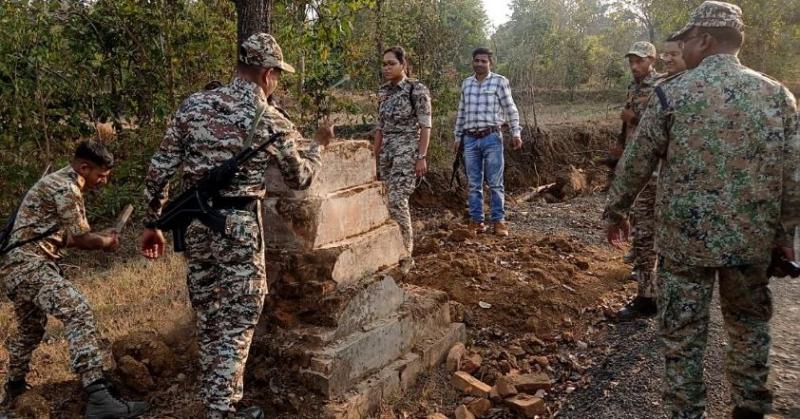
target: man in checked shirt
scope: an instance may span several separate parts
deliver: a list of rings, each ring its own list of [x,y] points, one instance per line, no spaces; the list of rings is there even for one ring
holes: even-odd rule
[[[516,150],[522,147],[520,120],[517,108],[513,100],[508,79],[491,71],[492,51],[486,48],[478,48],[472,53],[474,74],[463,81],[461,88],[461,95],[454,132],[455,140],[453,147],[454,152],[458,152],[462,140],[465,164],[469,185],[468,201],[472,227],[479,233],[485,231],[483,207],[483,185],[484,179],[490,188],[490,213],[489,220],[493,227],[494,233],[500,236],[508,236],[509,230],[505,223],[504,194],[503,176],[504,168],[503,142],[500,127],[506,120],[510,125],[512,136],[512,148]]]

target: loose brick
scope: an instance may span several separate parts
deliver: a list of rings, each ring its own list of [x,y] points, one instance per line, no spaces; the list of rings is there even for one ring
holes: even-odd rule
[[[468,409],[465,405],[461,405],[454,411],[455,417],[457,419],[475,419],[475,416]]]
[[[481,417],[482,416],[491,409],[492,405],[491,401],[485,398],[480,398],[470,402],[466,405],[469,411],[477,417]]]
[[[552,386],[552,382],[546,373],[532,373],[516,376],[513,379],[513,385],[519,392],[530,393],[534,393],[538,390],[550,390]]]
[[[473,352],[469,354],[462,358],[461,363],[460,369],[471,374],[475,373],[476,371],[480,369],[482,362],[482,357],[478,354]]]
[[[457,389],[466,394],[471,395],[476,397],[487,398],[491,390],[490,386],[475,378],[471,375],[463,371],[456,371],[452,378],[452,383]]]
[[[446,367],[449,372],[453,372],[458,371],[461,365],[461,361],[462,357],[466,354],[466,349],[463,343],[459,342],[452,347],[449,352],[447,356],[446,363]]]
[[[518,392],[511,379],[506,376],[501,376],[496,380],[495,387],[498,395],[503,399],[511,397],[519,393]]]
[[[522,393],[505,400],[505,402],[509,407],[509,408],[517,413],[522,415],[526,418],[533,418],[537,416],[543,416],[548,414],[548,412],[544,401],[540,398]]]

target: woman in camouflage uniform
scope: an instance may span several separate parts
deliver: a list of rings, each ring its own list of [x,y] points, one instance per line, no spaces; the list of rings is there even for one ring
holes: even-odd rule
[[[431,103],[429,90],[419,81],[408,78],[409,68],[407,56],[403,48],[393,47],[386,50],[383,57],[383,73],[386,83],[379,89],[379,115],[375,138],[374,151],[379,160],[380,174],[388,189],[390,215],[399,224],[409,257],[401,261],[401,268],[407,272],[413,265],[411,254],[413,250],[413,235],[409,207],[409,198],[415,187],[415,180],[425,175],[427,168],[426,155],[429,142],[431,125]]]

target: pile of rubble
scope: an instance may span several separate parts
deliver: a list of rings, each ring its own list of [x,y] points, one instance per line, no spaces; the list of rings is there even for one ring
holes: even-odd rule
[[[456,344],[450,351],[447,358],[447,369],[453,372],[452,385],[462,393],[470,397],[465,399],[465,403],[457,407],[455,411],[455,419],[472,419],[486,415],[496,405],[504,406],[528,419],[549,414],[544,399],[545,393],[552,388],[552,381],[547,374],[541,372],[524,374],[510,373],[496,378],[491,386],[471,375],[481,369],[482,357],[476,352],[468,352],[463,344]]]

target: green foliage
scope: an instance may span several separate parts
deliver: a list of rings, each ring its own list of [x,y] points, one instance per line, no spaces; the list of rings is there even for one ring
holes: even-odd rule
[[[64,164],[78,140],[95,136],[95,123],[111,121],[120,134],[114,147],[123,150],[139,150],[158,142],[157,137],[124,136],[125,131],[133,128],[158,126],[173,113],[182,98],[212,79],[227,79],[230,74],[235,41],[235,15],[231,2],[224,0],[190,1],[99,0],[94,2],[58,1],[0,2],[0,54],[7,58],[0,63],[0,149],[3,183],[11,184],[16,195],[33,183],[47,165],[58,166]],[[130,163],[130,167],[145,166],[145,161],[141,159]],[[2,210],[10,207],[14,197],[3,201]],[[128,166],[124,165],[115,171],[124,176]]]
[[[627,70],[623,55],[633,41],[647,40],[659,45],[669,35],[685,25],[691,12],[703,0],[513,0],[511,21],[500,27],[494,36],[500,55],[509,61],[506,67],[513,74],[533,74],[533,80],[516,80],[527,85],[568,88],[626,83]],[[747,65],[790,83],[798,78],[800,42],[800,0],[742,0],[735,2],[742,7],[746,26],[746,43],[741,55],[742,61]]]
[[[96,123],[112,122],[118,135],[109,143],[120,161],[111,187],[92,198],[98,205],[96,214],[114,212],[126,201],[140,202],[141,181],[149,156],[159,143],[165,124],[184,98],[213,79],[229,81],[236,55],[236,11],[231,0],[31,0],[0,2],[0,136],[0,212],[5,213],[50,164],[54,169],[66,163],[77,141],[98,135]],[[495,70],[512,78],[519,101],[532,100],[535,87],[554,94],[616,89],[629,79],[624,53],[633,41],[643,39],[661,40],[685,24],[689,14],[702,0],[512,0],[511,19],[488,40],[488,21],[480,0],[273,0],[271,27],[283,48],[286,59],[299,70],[282,84],[301,115],[300,124],[309,123],[325,113],[356,114],[348,120],[364,124],[374,120],[375,100],[364,92],[375,92],[381,83],[382,50],[397,44],[408,50],[415,76],[432,90],[435,119],[431,154],[446,155],[460,81],[471,72],[471,50],[480,45],[496,50]],[[740,0],[748,27],[746,45],[741,55],[744,63],[800,89],[800,0]],[[333,94],[331,85],[348,75],[351,79]]]

